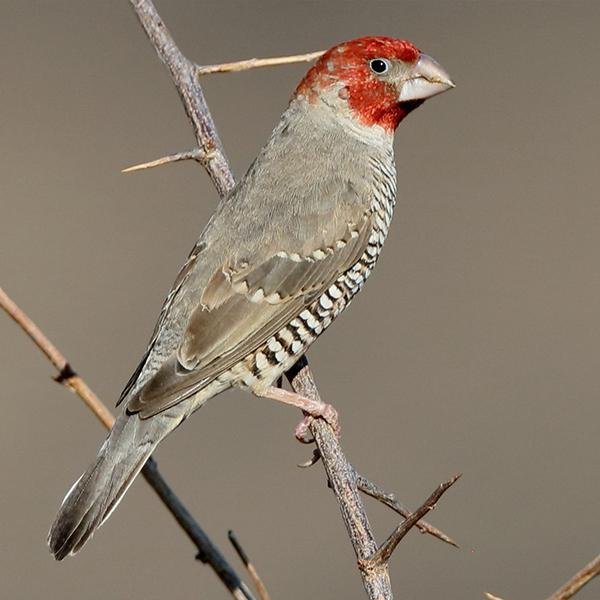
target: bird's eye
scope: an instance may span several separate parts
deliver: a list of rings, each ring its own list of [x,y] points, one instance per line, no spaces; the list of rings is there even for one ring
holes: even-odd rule
[[[388,60],[379,58],[375,58],[369,62],[370,69],[376,74],[380,75],[385,73],[390,69],[390,64]]]

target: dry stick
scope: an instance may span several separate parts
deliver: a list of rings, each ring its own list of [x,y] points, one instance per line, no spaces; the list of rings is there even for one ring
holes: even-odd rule
[[[558,590],[546,600],[568,600],[573,596],[584,586],[595,577],[600,574],[600,555],[598,555],[589,563],[579,571],[567,582]]]
[[[143,476],[157,494],[196,547],[198,551],[197,558],[210,565],[236,600],[254,600],[252,594],[223,556],[172,490],[159,472],[155,461],[151,457],[142,470]],[[78,395],[98,419],[109,430],[114,422],[114,417],[106,406],[73,369],[66,358],[22,309],[0,287],[0,306],[24,331],[49,360],[59,373],[54,379]]]
[[[167,67],[193,126],[199,148],[212,157],[203,163],[222,198],[234,186],[234,180],[226,158],[197,76],[197,69],[179,50],[150,0],[130,0],[133,7],[145,31],[161,59]],[[311,430],[322,458],[324,466],[341,511],[342,516],[358,559],[365,560],[378,550],[356,483],[356,473],[345,457],[332,428],[321,419],[315,419],[311,426]],[[385,600],[393,598],[387,565],[383,568],[368,572],[361,570],[362,579],[369,598]],[[306,359],[302,359],[287,377],[295,391],[316,400],[319,395]]]
[[[435,508],[436,504],[444,493],[462,476],[460,474],[453,477],[449,480],[439,485],[421,506],[404,521],[397,526],[397,527],[387,539],[373,555],[366,561],[360,562],[360,567],[367,570],[378,569],[387,565],[394,551],[400,542],[422,517]]]
[[[233,546],[248,572],[253,582],[259,596],[260,600],[270,600],[270,595],[256,568],[239,542],[234,532],[231,529],[228,533],[228,538]]]

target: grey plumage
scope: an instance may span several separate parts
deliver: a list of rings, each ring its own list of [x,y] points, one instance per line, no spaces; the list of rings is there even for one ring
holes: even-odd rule
[[[363,285],[379,255],[388,230],[395,201],[395,173],[391,134],[378,126],[361,126],[351,114],[337,85],[321,90],[317,102],[300,94],[293,99],[267,143],[242,180],[220,204],[198,240],[167,297],[145,355],[119,399],[125,406],[96,459],[65,499],[49,535],[49,545],[57,560],[77,551],[110,514],[157,444],[205,401],[229,387],[238,386],[259,392],[290,368],[316,338],[350,302]]]

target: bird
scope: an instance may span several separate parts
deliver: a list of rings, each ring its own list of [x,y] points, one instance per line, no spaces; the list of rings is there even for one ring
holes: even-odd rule
[[[274,386],[350,303],[370,275],[386,240],[396,200],[396,172],[393,147],[394,133],[400,122],[426,100],[455,87],[448,74],[436,61],[407,40],[372,35],[340,43],[323,54],[302,79],[270,137],[242,179],[219,204],[185,262],[165,300],[146,351],[117,402],[123,408],[92,464],[67,492],[47,538],[51,552],[58,561],[79,551],[99,526],[106,521],[160,441],[211,398],[233,387],[296,406],[310,415],[336,423],[335,408]]]

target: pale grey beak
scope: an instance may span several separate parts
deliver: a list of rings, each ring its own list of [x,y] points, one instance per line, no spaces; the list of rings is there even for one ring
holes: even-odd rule
[[[455,87],[447,72],[432,58],[426,54],[422,54],[403,84],[399,96],[399,102],[422,100],[429,98]]]

